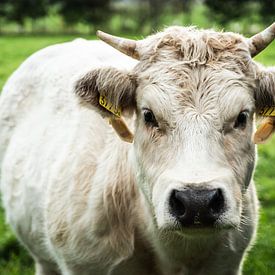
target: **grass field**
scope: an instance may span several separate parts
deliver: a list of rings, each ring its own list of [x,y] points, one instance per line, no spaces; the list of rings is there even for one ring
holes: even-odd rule
[[[259,160],[255,175],[259,197],[261,202],[261,214],[257,242],[249,254],[244,267],[244,274],[249,275],[270,275],[275,274],[275,168],[275,138],[266,144],[259,146]],[[72,40],[73,36],[56,36],[52,37],[42,36],[31,37],[27,36],[23,37],[5,37],[0,37],[0,90],[10,74],[15,70],[22,61],[35,51],[48,45],[64,41]],[[4,221],[4,213],[0,209],[0,275],[9,275],[18,274],[22,275],[33,274],[33,262],[25,251],[20,246]],[[275,65],[275,42],[265,51],[256,59],[266,65]]]

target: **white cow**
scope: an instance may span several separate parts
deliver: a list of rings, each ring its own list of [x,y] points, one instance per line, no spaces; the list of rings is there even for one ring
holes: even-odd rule
[[[5,84],[0,100],[0,153],[2,198],[8,221],[17,237],[35,259],[37,275],[59,274],[124,275],[190,274],[201,275],[240,274],[244,256],[255,235],[258,206],[255,188],[252,178],[255,160],[255,146],[251,139],[254,128],[254,116],[263,107],[274,102],[275,72],[273,68],[265,69],[251,59],[274,39],[275,24],[249,40],[235,33],[223,33],[192,28],[172,27],[137,42],[115,37],[99,32],[100,38],[125,54],[119,52],[102,42],[79,39],[69,43],[51,46],[36,53],[24,62]],[[129,141],[132,137],[120,118],[114,119],[120,109],[134,135],[133,144],[122,141],[104,118],[109,118],[119,134]],[[126,57],[125,53],[140,61]]]

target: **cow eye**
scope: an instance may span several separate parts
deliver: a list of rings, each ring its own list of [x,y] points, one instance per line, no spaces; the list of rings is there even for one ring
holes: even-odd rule
[[[243,111],[241,112],[240,112],[235,122],[234,127],[235,128],[239,128],[244,129],[246,126],[248,116],[248,112],[247,111]]]
[[[158,126],[158,124],[153,113],[150,109],[144,108],[143,111],[144,120],[147,125],[154,126],[154,127]]]

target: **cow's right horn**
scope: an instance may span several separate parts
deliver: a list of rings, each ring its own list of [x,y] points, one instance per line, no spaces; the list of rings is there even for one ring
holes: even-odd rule
[[[128,39],[122,38],[108,34],[98,30],[96,34],[97,34],[97,37],[106,43],[123,53],[138,60],[140,59],[140,56],[137,48],[138,44],[138,42],[137,41]]]
[[[274,40],[275,36],[275,23],[274,23],[261,32],[255,35],[248,39],[248,42],[251,56],[253,57],[260,53],[263,50]]]

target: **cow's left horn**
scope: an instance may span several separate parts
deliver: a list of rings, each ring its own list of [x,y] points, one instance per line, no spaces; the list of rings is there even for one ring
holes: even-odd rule
[[[253,57],[260,53],[263,50],[274,40],[275,36],[275,23],[274,23],[261,32],[255,35],[248,39],[249,47],[252,58]]]
[[[132,40],[118,37],[105,33],[101,31],[97,31],[97,37],[103,41],[121,52],[138,60],[141,58],[137,49],[137,41]]]

